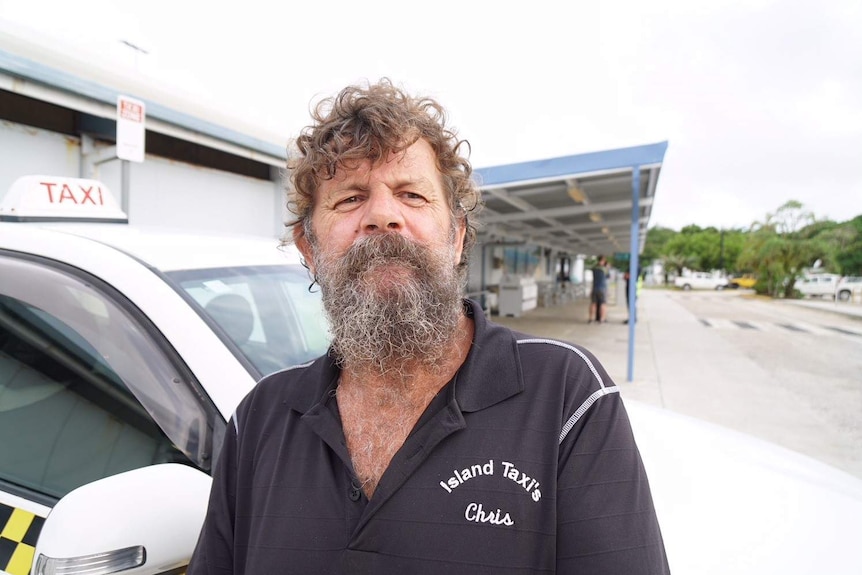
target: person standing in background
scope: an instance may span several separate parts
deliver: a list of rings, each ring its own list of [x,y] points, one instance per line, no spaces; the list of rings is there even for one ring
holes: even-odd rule
[[[595,321],[599,323],[606,323],[607,281],[607,260],[604,255],[599,255],[596,267],[592,268],[593,277],[588,323]]]

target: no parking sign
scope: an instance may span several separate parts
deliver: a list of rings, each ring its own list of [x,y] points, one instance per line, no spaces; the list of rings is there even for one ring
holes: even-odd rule
[[[139,100],[120,95],[117,102],[117,130],[116,139],[117,155],[119,159],[143,163],[145,154],[145,103]]]

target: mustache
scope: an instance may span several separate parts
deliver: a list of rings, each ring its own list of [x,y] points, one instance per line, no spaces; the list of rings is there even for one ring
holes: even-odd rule
[[[431,256],[431,250],[427,247],[397,233],[386,233],[362,238],[352,245],[343,256],[325,257],[320,263],[325,266],[335,266],[339,271],[339,275],[357,279],[364,273],[384,264],[398,263],[405,267],[418,271],[423,269]]]

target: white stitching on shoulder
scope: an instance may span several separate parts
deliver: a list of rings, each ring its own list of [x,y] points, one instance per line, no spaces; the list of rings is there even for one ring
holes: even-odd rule
[[[559,443],[561,443],[577,422],[586,412],[600,397],[613,393],[619,393],[619,388],[615,386],[610,387],[606,387],[601,376],[590,359],[579,349],[569,344],[551,339],[537,338],[531,338],[532,339],[517,340],[517,344],[528,343],[540,343],[554,345],[567,349],[577,354],[587,365],[599,384],[600,388],[588,397],[587,399],[566,422],[561,431],[559,439]]]
[[[600,397],[614,393],[619,393],[619,388],[615,386],[608,388],[604,387],[591,394],[587,399],[566,422],[561,431],[559,438],[560,445],[577,422],[583,415]]]
[[[572,351],[579,355],[587,365],[597,380],[601,388],[604,389],[605,385],[600,375],[591,361],[582,351],[571,345],[561,342],[555,340],[538,338],[532,338],[534,339],[517,340],[517,344],[528,343],[541,343],[555,345]]]
[[[314,363],[317,359],[312,359],[312,360],[299,364],[285,367],[275,372],[266,375],[265,377],[269,377],[277,373],[287,372],[293,370],[307,367]]]

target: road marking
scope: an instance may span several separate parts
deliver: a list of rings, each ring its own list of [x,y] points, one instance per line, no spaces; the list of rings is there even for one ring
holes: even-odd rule
[[[791,331],[801,333],[811,333],[809,331],[798,326],[791,324],[775,324],[778,325],[778,326]]]
[[[826,328],[837,332],[841,334],[850,335],[855,336],[862,337],[862,333],[857,332],[838,327],[832,326],[823,326]]]
[[[757,331],[767,333],[793,333],[820,336],[852,336],[854,341],[860,341],[855,338],[862,338],[862,332],[852,330],[837,326],[820,325],[810,324],[803,322],[788,323],[782,322],[770,322],[704,317],[697,317],[698,321],[705,327],[721,330],[736,330]]]

